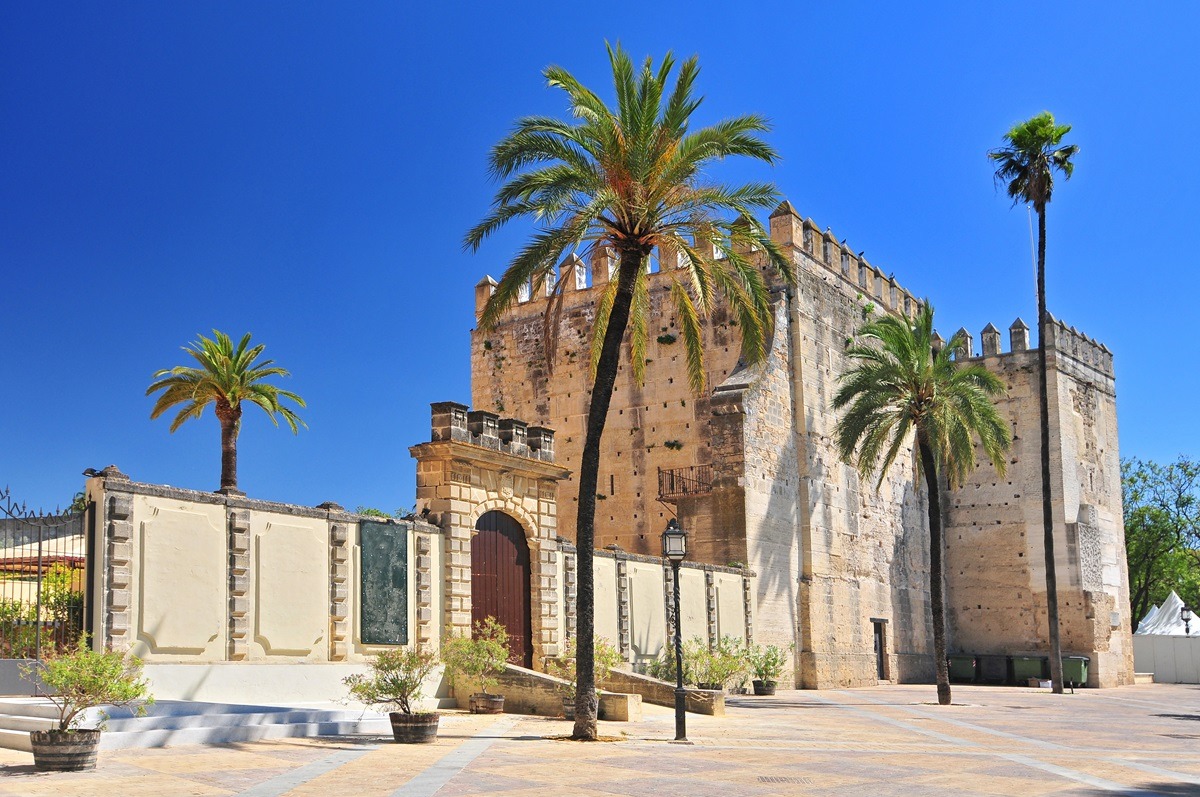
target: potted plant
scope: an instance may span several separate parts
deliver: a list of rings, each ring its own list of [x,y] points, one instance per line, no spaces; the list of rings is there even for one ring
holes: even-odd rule
[[[491,616],[476,623],[473,637],[461,636],[448,638],[443,644],[442,655],[451,683],[457,686],[457,681],[461,678],[478,685],[481,691],[470,696],[469,705],[471,713],[502,713],[504,701],[503,695],[492,695],[489,690],[498,686],[498,676],[504,672],[508,656],[508,635],[504,626]]]
[[[566,719],[573,719],[577,689],[577,638],[571,636],[560,657],[551,659],[547,663],[550,674],[562,679],[566,682],[561,688],[563,704],[563,714]],[[623,660],[618,650],[605,638],[597,636],[594,639],[594,662],[595,682],[598,684],[604,681],[612,670],[620,665]]]
[[[786,656],[782,649],[774,645],[756,646],[750,658],[752,671],[754,675],[753,685],[754,695],[774,695],[777,682],[786,664]]]
[[[95,768],[100,735],[108,717],[102,711],[94,728],[79,727],[89,709],[105,706],[134,708],[138,716],[145,715],[145,705],[152,702],[147,681],[143,679],[140,660],[115,652],[96,652],[86,646],[86,639],[81,639],[78,648],[22,667],[23,676],[31,680],[39,678],[53,694],[46,695],[58,711],[57,729],[30,732],[35,768],[46,771],[77,771]]]
[[[342,680],[353,699],[388,711],[395,741],[401,743],[433,743],[437,737],[439,715],[435,712],[414,711],[412,707],[422,699],[424,682],[438,665],[437,654],[425,648],[395,648],[381,651],[373,657],[368,672],[348,676]]]

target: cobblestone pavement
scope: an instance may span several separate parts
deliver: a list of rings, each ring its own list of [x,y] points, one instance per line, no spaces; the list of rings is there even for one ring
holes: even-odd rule
[[[724,797],[782,795],[1058,795],[1127,794],[1200,795],[1200,685],[1149,685],[1062,695],[1020,688],[954,687],[955,706],[937,707],[932,686],[898,686],[856,690],[782,692],[774,698],[732,697],[725,718],[688,715],[689,745],[673,744],[672,712],[650,705],[640,723],[602,723],[602,733],[618,740],[588,745],[554,739],[570,733],[567,721],[508,715],[492,717],[444,714],[437,744],[418,746],[395,745],[380,737],[315,740],[293,739],[240,744],[104,752],[95,773],[36,774],[29,754],[0,750],[0,795],[98,795],[124,797],[191,795],[417,797],[496,794],[514,797],[540,795]]]

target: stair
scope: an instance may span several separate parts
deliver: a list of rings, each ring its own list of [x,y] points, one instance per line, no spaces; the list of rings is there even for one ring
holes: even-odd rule
[[[171,746],[185,744],[215,744],[277,738],[364,734],[390,735],[390,723],[384,713],[346,709],[210,703],[164,700],[147,707],[147,714],[141,718],[126,709],[110,710],[106,731],[101,738],[101,750]],[[48,700],[36,698],[0,698],[0,748],[30,751],[29,731],[56,728],[58,711]],[[91,728],[100,711],[89,711],[83,726]]]

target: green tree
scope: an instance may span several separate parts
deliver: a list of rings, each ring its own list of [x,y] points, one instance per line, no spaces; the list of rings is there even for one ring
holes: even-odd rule
[[[960,333],[940,350],[934,350],[933,308],[926,302],[914,320],[889,314],[866,324],[858,332],[859,341],[846,350],[853,365],[841,375],[832,406],[843,413],[834,430],[841,460],[855,467],[863,480],[877,474],[876,491],[899,454],[914,443],[928,494],[928,521],[930,532],[930,600],[939,704],[949,705],[951,698],[946,651],[942,561],[943,547],[940,474],[954,487],[976,466],[974,440],[999,474],[1006,472],[1004,453],[1011,443],[1008,429],[992,400],[1004,392],[1002,381],[979,365],[960,366],[950,354],[965,343]]]
[[[1075,167],[1072,158],[1079,152],[1076,145],[1062,145],[1062,139],[1071,129],[1070,125],[1057,125],[1052,114],[1045,111],[1017,125],[1004,135],[1004,145],[989,152],[988,156],[995,164],[995,181],[1005,183],[1008,196],[1015,202],[1031,204],[1038,217],[1037,277],[1039,392],[1043,522],[1052,687],[1055,693],[1062,693],[1063,687],[1054,544],[1051,486],[1048,397],[1045,344],[1046,300],[1045,282],[1046,208],[1051,200],[1055,172],[1060,172],[1069,180]]]
[[[1166,465],[1134,458],[1122,460],[1122,494],[1131,604],[1131,626],[1133,631],[1152,605],[1158,604],[1175,590],[1189,606],[1197,606],[1200,601],[1200,463],[1181,455],[1177,461]]]
[[[304,408],[306,402],[299,396],[265,381],[268,377],[290,377],[289,371],[274,365],[274,360],[258,361],[265,348],[262,344],[250,348],[251,335],[247,333],[235,347],[228,335],[214,329],[212,340],[202,335],[183,349],[199,363],[199,367],[179,366],[154,372],[154,381],[146,391],[146,396],[162,390],[151,413],[151,419],[156,419],[168,410],[182,405],[169,428],[172,434],[189,418],[199,418],[207,405],[212,404],[220,425],[221,443],[221,492],[237,492],[237,445],[244,402],[259,406],[278,427],[277,413],[296,434],[299,426],[306,426],[293,410],[283,405],[282,400],[287,399]]]
[[[593,383],[579,478],[577,518],[579,678],[574,737],[596,738],[592,553],[600,446],[626,334],[634,376],[640,380],[644,373],[650,299],[647,269],[652,253],[674,253],[666,271],[685,349],[691,387],[699,392],[705,384],[700,322],[723,296],[737,320],[747,361],[762,359],[772,318],[769,292],[751,251],[755,248],[790,283],[792,266],[752,214],[780,202],[773,185],[753,183],[732,187],[704,181],[704,171],[716,161],[739,155],[773,164],[778,155],[757,135],[769,129],[765,119],[755,115],[735,117],[692,132],[689,120],[701,101],[693,89],[699,69],[695,56],[681,63],[673,88],[667,85],[676,64],[669,53],[656,68],[648,57],[639,71],[620,46],[608,48],[617,103],[613,109],[564,69],[552,65],[543,72],[550,86],[566,92],[573,120],[526,116],[490,151],[491,174],[501,182],[490,213],[465,237],[465,247],[477,251],[484,239],[513,219],[529,219],[538,230],[510,263],[484,309],[479,328],[493,329],[526,285],[536,293],[550,284],[552,296],[546,318],[547,361],[551,361],[563,286],[575,274],[556,269],[565,255],[576,251],[586,259],[601,248],[613,252],[619,264],[598,302],[593,332],[591,364]]]

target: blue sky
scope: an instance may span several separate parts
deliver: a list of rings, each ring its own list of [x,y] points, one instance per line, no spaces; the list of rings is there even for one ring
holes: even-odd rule
[[[521,114],[564,114],[564,98],[544,86],[541,69],[557,62],[609,96],[604,40],[620,40],[636,57],[674,52],[701,57],[702,123],[748,111],[767,115],[783,160],[776,168],[727,164],[717,176],[773,180],[794,205],[938,308],[942,333],[1036,317],[1027,215],[994,189],[985,153],[1011,124],[1047,108],[1075,128],[1069,139],[1081,147],[1075,178],[1058,186],[1048,219],[1048,289],[1050,310],[1115,351],[1122,454],[1161,459],[1200,454],[1194,298],[1200,199],[1198,5],[1124,4],[607,3],[603,5],[214,3],[4,4],[0,12],[0,326],[4,342],[0,402],[0,483],[35,506],[65,503],[82,484],[81,470],[115,463],[137,480],[201,489],[218,487],[218,430],[211,413],[169,435],[167,420],[149,421],[151,372],[183,362],[182,345],[216,327],[237,336],[249,330],[293,376],[286,385],[308,399],[308,429],[295,437],[250,410],[241,437],[240,484],[253,497],[314,505],[325,500],[392,509],[413,504],[413,466],[406,447],[427,439],[429,401],[469,399],[469,331],[473,324],[472,286],[486,273],[498,274],[527,231],[514,227],[471,256],[460,249],[462,234],[486,211],[494,188],[484,171],[487,150]]]

